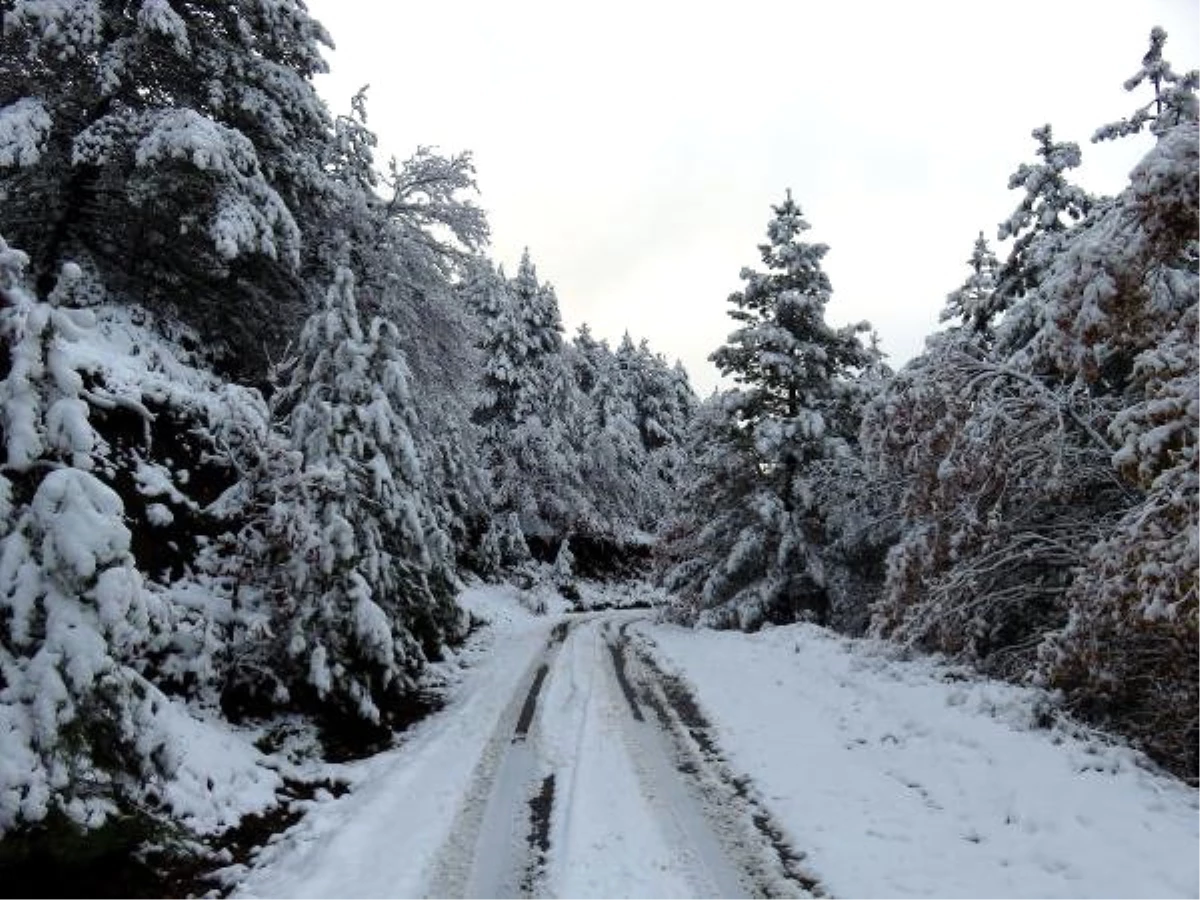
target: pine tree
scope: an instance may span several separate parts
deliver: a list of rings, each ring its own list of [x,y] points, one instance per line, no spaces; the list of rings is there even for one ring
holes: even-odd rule
[[[523,253],[516,276],[511,283],[514,307],[520,318],[531,358],[536,359],[558,353],[562,347],[562,334],[563,328],[556,295],[551,285],[540,283],[527,248]]]
[[[978,333],[986,335],[990,334],[993,321],[998,313],[995,297],[1000,264],[981,231],[978,236],[967,264],[972,270],[966,282],[947,297],[946,305],[940,316],[941,321],[959,318],[963,326],[968,326]]]
[[[1139,133],[1149,123],[1152,134],[1161,135],[1178,125],[1197,120],[1198,112],[1196,92],[1200,85],[1200,71],[1194,69],[1180,76],[1163,57],[1163,49],[1168,36],[1162,28],[1155,26],[1150,33],[1150,46],[1142,61],[1139,71],[1125,82],[1124,88],[1131,92],[1147,82],[1154,89],[1154,98],[1136,110],[1129,118],[1100,127],[1093,136],[1093,143]]]
[[[830,282],[819,265],[828,247],[799,240],[809,227],[789,193],[768,228],[769,243],[759,247],[767,273],[742,270],[745,289],[730,296],[732,319],[744,323],[712,357],[724,375],[732,376],[742,387],[736,407],[735,418],[761,453],[779,467],[785,489],[780,494],[789,510],[794,504],[792,481],[802,463],[841,453],[857,431],[857,423],[846,418],[846,378],[872,361],[856,334],[866,330],[865,324],[833,329],[824,320],[825,307],[831,294]]]
[[[5,15],[5,49],[0,61],[0,230],[30,250],[37,293],[47,297],[62,264],[70,259],[95,273],[109,288],[165,305],[203,327],[215,348],[220,342],[240,352],[226,361],[261,375],[264,342],[288,335],[303,316],[305,298],[299,276],[306,234],[328,203],[331,122],[309,79],[326,68],[319,51],[330,39],[298,0],[241,0],[218,7],[200,0],[147,0],[134,10],[115,0],[72,0],[60,3],[16,2]],[[291,296],[291,309],[279,308]]]
[[[1025,195],[1018,207],[999,227],[999,240],[1014,239],[1009,255],[996,276],[997,283],[987,310],[993,316],[1003,312],[1036,288],[1049,261],[1061,248],[1064,237],[1071,225],[1082,220],[1096,204],[1094,198],[1067,180],[1064,173],[1080,165],[1082,157],[1078,145],[1072,142],[1055,143],[1051,126],[1047,124],[1031,132],[1038,145],[1037,154],[1043,161],[1032,164],[1021,164],[1009,178],[1009,190],[1023,190]],[[1018,325],[1009,343],[1019,343],[1030,325]]]
[[[582,396],[577,412],[573,442],[578,449],[585,488],[606,532],[618,541],[625,540],[633,530],[645,527],[644,504],[652,501],[647,476],[646,457],[637,425],[637,411],[632,401],[635,374],[623,363],[626,345],[631,343],[627,335],[621,349],[615,354],[602,342],[587,347],[591,390]]]
[[[852,377],[873,360],[857,336],[865,324],[833,330],[823,319],[832,288],[820,264],[828,247],[800,240],[809,227],[789,192],[768,226],[768,243],[759,246],[766,273],[743,269],[744,290],[731,295],[731,317],[743,324],[712,357],[724,375],[731,375],[742,387],[721,400],[727,424],[712,423],[714,444],[723,448],[710,462],[718,469],[697,479],[697,491],[719,489],[723,508],[716,521],[703,526],[697,549],[707,561],[701,566],[685,560],[683,568],[709,572],[687,601],[698,603],[713,622],[751,627],[765,619],[786,620],[805,614],[823,618],[828,612],[824,550],[828,540],[816,490],[820,463],[850,455],[859,428]],[[697,513],[703,513],[712,501],[694,491],[689,495]]]
[[[561,320],[553,288],[540,282],[528,251],[524,253],[515,279],[505,280],[477,267],[470,280],[469,301],[481,319],[484,392],[471,418],[483,429],[482,448],[492,483],[493,535],[485,539],[489,547],[505,546],[516,551],[529,540],[549,552],[572,530],[593,528],[596,518],[582,487],[578,444],[572,442],[571,423],[578,419],[579,394],[563,344]],[[514,516],[524,536],[519,542],[511,532]]]
[[[294,606],[278,611],[293,667],[292,684],[338,710],[374,723],[387,722],[389,710],[409,693],[424,661],[439,656],[442,643],[459,635],[463,618],[450,597],[453,578],[451,549],[426,501],[423,465],[412,437],[415,421],[406,368],[394,326],[377,317],[364,334],[359,323],[352,273],[341,267],[326,298],[325,307],[305,324],[285,406],[289,416],[291,439],[303,457],[307,478],[305,495],[290,499],[296,513],[315,524],[314,543],[304,549],[304,565],[292,575]]]
[[[175,753],[157,717],[167,700],[134,668],[141,652],[168,628],[146,591],[130,551],[131,536],[121,498],[94,473],[100,440],[89,420],[84,377],[68,350],[94,323],[90,311],[69,306],[73,286],[82,277],[77,267],[65,266],[49,299],[37,301],[24,284],[26,257],[0,240],[0,334],[10,362],[0,386],[0,430],[5,464],[0,472],[0,758],[0,835],[17,826],[35,824],[57,814],[81,830],[98,826],[114,815],[136,811],[153,785],[175,765]]]
[[[711,358],[723,373],[744,387],[736,418],[751,429],[764,422],[795,439],[798,445],[780,454],[795,467],[810,451],[801,446],[810,438],[819,443],[826,434],[836,438],[837,380],[870,362],[857,334],[867,329],[861,325],[834,330],[823,319],[832,288],[820,264],[829,247],[799,240],[809,226],[789,193],[783,204],[774,208],[775,216],[768,228],[769,243],[759,246],[766,273],[743,269],[744,290],[730,296],[731,318],[743,324]],[[809,449],[820,454],[817,443]]]

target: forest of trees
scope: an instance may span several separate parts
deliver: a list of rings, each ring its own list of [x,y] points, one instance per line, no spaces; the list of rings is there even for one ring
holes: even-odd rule
[[[1197,71],[1179,75],[1162,56],[1165,34],[1156,28],[1141,68],[1125,85],[1143,101],[1128,118],[1097,129],[1093,140],[1112,140],[1148,130],[1155,142],[1117,197],[1092,196],[1068,180],[1082,158],[1078,145],[1055,141],[1050,124],[1034,130],[1036,161],[1020,165],[1008,181],[1021,200],[997,234],[1012,244],[1001,262],[981,232],[968,259],[969,277],[945,302],[945,329],[927,339],[925,351],[894,374],[860,337],[868,325],[833,330],[823,319],[831,287],[819,264],[827,248],[801,239],[807,226],[790,195],[774,211],[760,256],[767,271],[742,270],[745,289],[729,297],[739,327],[712,358],[739,386],[707,400],[696,419],[686,497],[665,537],[659,564],[680,621],[750,628],[802,618],[948,655],[998,677],[1059,689],[1072,713],[1129,737],[1172,770],[1194,781],[1197,773],[1198,380],[1197,319]]]
[[[378,166],[362,93],[334,117],[311,85],[328,37],[300,3],[253,0],[224,5],[199,2],[81,0],[6,5],[0,71],[0,377],[0,612],[0,834],[52,822],[91,829],[117,814],[171,815],[152,801],[175,764],[164,712],[183,702],[236,720],[292,713],[314,719],[332,743],[364,752],[412,715],[424,666],[465,635],[471,623],[453,599],[467,574],[530,581],[551,561],[558,579],[620,567],[622,557],[645,558],[647,544],[678,486],[695,399],[683,370],[628,336],[615,349],[586,330],[565,338],[556,296],[526,254],[511,280],[484,254],[489,228],[474,196],[472,157],[419,149],[409,160]]]
[[[0,10],[0,837],[94,830],[117,817],[172,820],[159,787],[178,764],[167,712],[188,709],[242,721],[296,714],[361,750],[382,744],[419,706],[423,670],[472,627],[454,597],[467,578],[537,582],[653,573],[669,591],[676,621],[747,629],[804,619],[966,661],[985,673],[1060,690],[1065,711],[1127,737],[1181,777],[1197,775],[1198,240],[1197,73],[1177,74],[1163,58],[1164,33],[1155,29],[1142,69],[1126,84],[1141,105],[1095,140],[1150,132],[1154,144],[1116,197],[1091,196],[1068,180],[1082,152],[1038,127],[1034,157],[1010,177],[1020,203],[997,236],[1012,243],[1001,260],[981,233],[968,259],[969,277],[946,301],[945,327],[898,373],[885,366],[869,324],[835,328],[824,320],[833,289],[791,192],[772,211],[760,264],[729,299],[735,330],[711,358],[735,386],[699,402],[682,368],[627,335],[615,349],[585,328],[565,336],[556,294],[526,251],[512,278],[488,254],[488,220],[476,201],[472,157],[419,149],[406,161],[377,162],[364,93],[334,116],[312,87],[329,37],[298,0],[14,1]]]

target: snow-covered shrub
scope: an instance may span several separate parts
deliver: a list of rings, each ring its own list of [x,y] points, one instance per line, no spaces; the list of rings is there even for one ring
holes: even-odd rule
[[[314,695],[318,702],[372,723],[386,723],[389,709],[408,696],[425,661],[440,654],[443,643],[461,635],[466,619],[450,597],[455,580],[451,548],[427,502],[423,465],[412,436],[416,416],[396,329],[377,317],[366,332],[360,327],[351,272],[340,267],[322,310],[312,316],[303,331],[290,380],[279,402],[302,468],[286,467],[290,483],[278,485],[283,514],[303,523],[286,539],[292,553],[272,610],[277,638],[284,642],[288,669],[284,679],[291,691]]]
[[[1050,330],[1045,337],[1046,352],[1064,365],[1075,365],[1091,380],[1121,372],[1122,406],[1106,429],[1113,446],[1112,463],[1131,493],[1119,522],[1093,549],[1068,595],[1070,616],[1065,628],[1043,646],[1039,674],[1067,692],[1071,705],[1091,718],[1125,732],[1178,772],[1197,778],[1197,634],[1200,483],[1197,473],[1200,430],[1200,354],[1197,321],[1200,310],[1197,233],[1198,132],[1194,119],[1161,131],[1157,145],[1131,175],[1131,185],[1106,226],[1072,247],[1052,295],[1057,322],[1075,326]]]
[[[1161,57],[1163,34],[1156,28],[1141,71],[1126,86],[1153,85],[1156,97],[1123,122],[1099,130],[1096,140],[1138,132],[1149,122],[1157,143],[1131,173],[1129,185],[1118,197],[1093,201],[1063,181],[1062,172],[1078,163],[1078,147],[1053,143],[1049,130],[1038,130],[1042,163],[1022,167],[1011,183],[1026,195],[1001,232],[1019,239],[994,285],[981,247],[972,260],[977,278],[951,297],[950,313],[964,318],[964,326],[937,336],[869,408],[863,433],[869,471],[876,483],[897,485],[901,537],[889,557],[886,590],[873,609],[873,632],[958,656],[1014,679],[1034,678],[1063,690],[1068,705],[1089,719],[1124,732],[1184,777],[1196,778],[1198,494],[1196,450],[1200,425],[1198,335],[1198,141],[1194,72],[1178,77]]]
[[[1065,621],[1064,591],[1074,572],[1119,507],[1120,491],[1111,474],[1106,449],[1087,433],[1094,410],[1080,405],[1070,392],[985,359],[975,338],[955,329],[928,342],[926,353],[906,367],[868,408],[864,424],[864,447],[871,476],[880,484],[897,484],[901,537],[888,556],[886,587],[873,608],[872,630],[879,635],[965,659],[997,673],[1019,677],[1028,672],[1042,634]]]
[[[59,813],[81,828],[93,828],[141,797],[155,777],[169,773],[174,763],[157,718],[166,700],[134,667],[142,652],[163,628],[160,612],[146,591],[130,551],[130,535],[121,498],[92,472],[98,439],[89,421],[83,378],[70,353],[71,342],[81,339],[92,318],[88,312],[36,301],[20,283],[22,257],[0,240],[0,334],[10,362],[0,386],[0,425],[4,463],[0,475],[0,693],[0,833]],[[79,276],[69,268],[59,279],[65,285]]]

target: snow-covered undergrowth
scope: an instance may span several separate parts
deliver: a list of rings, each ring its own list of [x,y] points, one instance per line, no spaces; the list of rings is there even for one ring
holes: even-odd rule
[[[324,793],[301,805],[307,812],[305,818],[258,853],[252,871],[238,865],[221,874],[239,896],[423,896],[438,876],[436,856],[452,831],[499,722],[530,663],[544,644],[555,619],[530,613],[520,590],[510,586],[476,586],[459,595],[459,604],[488,626],[475,632],[461,649],[433,667],[432,677],[441,677],[447,707],[399,736],[396,748],[359,762],[328,767],[328,773],[351,785],[351,792],[335,799]]]
[[[806,864],[834,896],[1193,897],[1197,895],[1197,794],[1175,779],[1150,770],[1141,755],[1062,723],[1039,729],[1050,707],[1045,693],[978,678],[928,659],[902,661],[884,644],[840,638],[814,626],[794,625],[745,634],[641,625],[655,656],[692,686],[731,765],[752,778],[769,809],[786,825],[791,843],[808,854]]]
[[[641,580],[610,582],[581,581],[577,584],[579,599],[575,601],[575,606],[581,610],[591,610],[645,608],[655,609],[664,608],[668,602],[667,593],[660,587]]]
[[[145,556],[147,546],[170,544],[175,513],[190,514],[199,504],[187,495],[192,473],[152,436],[170,414],[205,424],[216,407],[230,405],[218,382],[187,358],[188,354],[144,326],[133,309],[83,304],[89,286],[78,267],[67,266],[52,302],[37,301],[10,278],[1,329],[11,352],[11,365],[0,387],[6,465],[0,477],[0,588],[5,625],[0,653],[0,833],[55,817],[88,829],[135,811],[179,823],[202,835],[219,830],[271,804],[282,780],[253,746],[214,716],[211,693],[168,696],[165,685],[200,687],[211,672],[211,634],[225,625],[229,605],[198,576],[176,581],[149,561],[170,559],[178,545]],[[1,246],[10,272],[20,268],[22,255]]]

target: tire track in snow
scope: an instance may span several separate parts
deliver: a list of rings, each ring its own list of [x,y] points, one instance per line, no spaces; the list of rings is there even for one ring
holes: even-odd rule
[[[523,896],[534,896],[537,883],[544,872],[550,847],[551,812],[554,804],[556,775],[552,773],[543,779],[540,791],[529,800],[530,822],[529,845],[533,852],[522,877],[521,890]]]
[[[629,705],[633,718],[640,722],[644,721],[644,717],[638,704],[636,695],[627,675],[626,670],[625,656],[621,648],[612,640],[610,636],[606,636],[606,643],[612,659],[615,675],[621,690]],[[604,630],[608,633],[608,627]]]
[[[805,855],[793,847],[760,799],[749,778],[735,774],[710,735],[711,727],[683,681],[661,671],[644,644],[632,650],[628,622],[607,637],[615,668],[627,680],[634,695],[655,714],[660,733],[671,751],[674,777],[686,781],[726,859],[739,871],[744,890],[761,897],[826,896],[820,881],[804,868]]]
[[[537,699],[549,670],[548,664],[544,663],[537,669],[534,680],[527,695],[516,724],[512,741],[514,743],[527,737],[528,730],[536,710]]]
[[[566,620],[555,625],[541,654],[532,662],[480,758],[471,781],[472,786],[462,800],[449,838],[439,853],[430,885],[429,897],[528,897],[541,862],[531,856],[531,848],[537,843],[542,859],[548,846],[548,826],[553,798],[553,776],[543,781],[539,791],[534,789],[537,758],[526,742],[537,710],[537,702],[552,664],[574,624]],[[528,807],[529,835],[520,833],[517,811]]]
[[[555,893],[556,879],[580,865],[595,871],[624,865],[618,846],[597,850],[567,836],[588,814],[575,806],[586,801],[593,816],[599,811],[595,765],[604,757],[625,759],[628,797],[618,804],[636,831],[649,825],[665,840],[661,852],[670,855],[676,882],[664,881],[649,869],[638,869],[649,881],[644,888],[651,892],[686,883],[691,896],[823,896],[820,884],[803,870],[803,855],[795,851],[758,799],[748,779],[735,777],[708,733],[710,727],[683,683],[659,670],[645,646],[637,646],[628,633],[628,618],[616,629],[613,616],[565,620],[554,627],[543,651],[531,662],[476,767],[471,788],[461,802],[452,835],[440,851],[429,896],[458,897],[524,897]],[[573,718],[579,731],[557,755],[547,755],[547,728],[564,738],[563,725]],[[609,835],[625,821],[617,815],[601,831]],[[543,695],[554,709],[540,710]],[[558,656],[570,639],[569,656]]]

